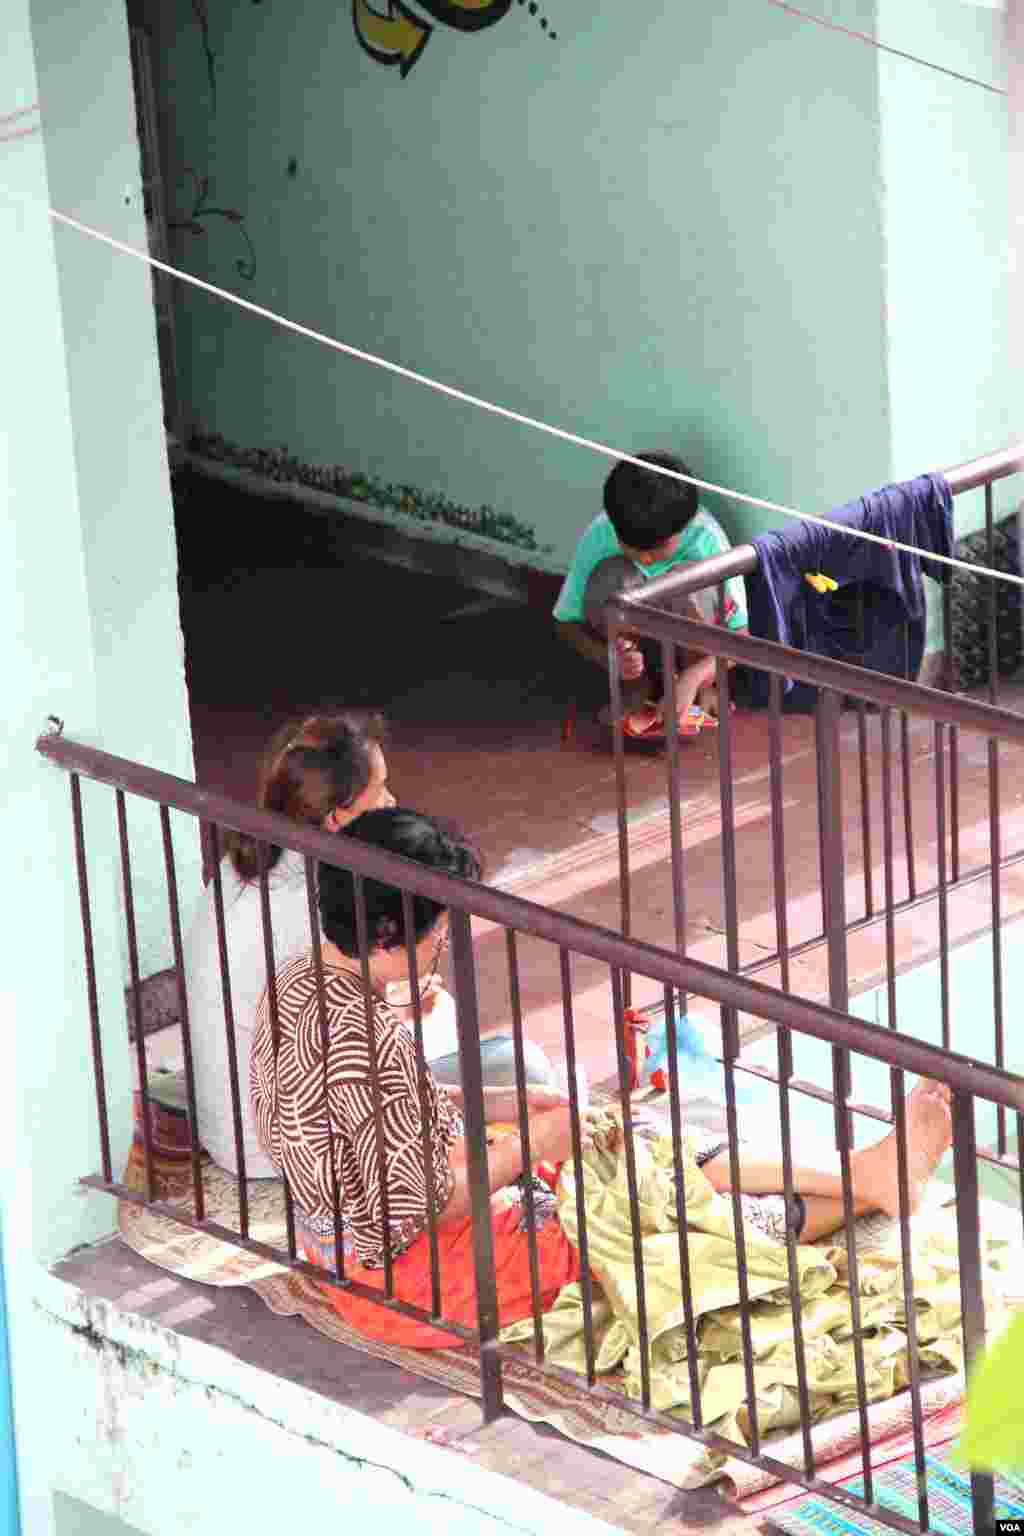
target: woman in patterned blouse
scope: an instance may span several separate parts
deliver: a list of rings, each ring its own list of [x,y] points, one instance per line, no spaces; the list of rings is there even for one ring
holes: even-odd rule
[[[444,1318],[476,1328],[469,1193],[458,1087],[440,1087],[426,1070],[422,1107],[413,1034],[383,1000],[388,983],[410,981],[400,890],[370,879],[364,880],[372,998],[372,1035],[368,1028],[352,874],[326,864],[318,871],[328,1049],[325,1075],[317,975],[309,952],[277,972],[277,1048],[266,994],[258,1011],[250,1079],[252,1107],[261,1144],[288,1182],[303,1250],[312,1263],[335,1269],[334,1184],[337,1175],[346,1275],[378,1289],[383,1285],[385,1214],[396,1297],[431,1311],[428,1208],[436,1212]],[[347,827],[345,836],[453,875],[477,880],[482,872],[476,855],[429,818],[402,808],[371,811]],[[530,1315],[529,1255],[521,1208],[514,1200],[492,1213],[502,1324]],[[362,1331],[394,1342],[451,1347],[453,1336],[334,1287],[324,1287],[338,1313]],[[534,1199],[544,1306],[578,1274],[578,1258],[558,1224],[550,1197],[544,1210],[539,1195]],[[534,1159],[560,1161],[571,1155],[570,1117],[564,1095],[529,1087],[531,1146]],[[439,902],[413,895],[417,985],[429,988],[447,941],[447,914]],[[523,1172],[519,1138],[509,1136],[488,1149],[491,1192],[512,1187]],[[513,1089],[485,1088],[486,1114],[491,1122],[516,1122],[518,1109]],[[380,1090],[380,1123],[375,1116],[372,1087],[374,1063]],[[429,1130],[430,1159],[423,1158],[423,1106]]]

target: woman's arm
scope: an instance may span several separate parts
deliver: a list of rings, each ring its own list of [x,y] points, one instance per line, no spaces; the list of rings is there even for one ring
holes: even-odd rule
[[[546,1161],[559,1162],[572,1156],[571,1117],[569,1107],[564,1105],[540,1114],[530,1122],[531,1155],[536,1162]],[[454,1180],[453,1193],[438,1218],[441,1225],[464,1220],[471,1214],[471,1204],[465,1142],[461,1141],[454,1145],[449,1155],[449,1164]],[[519,1138],[509,1136],[490,1146],[488,1150],[488,1186],[492,1194],[512,1183],[524,1171]]]
[[[515,1088],[485,1087],[483,1089],[485,1123],[518,1123],[518,1100]],[[539,1114],[566,1104],[566,1096],[555,1090],[528,1087],[526,1093],[528,1110]],[[444,1084],[444,1091],[454,1105],[464,1111],[465,1097],[461,1086]]]

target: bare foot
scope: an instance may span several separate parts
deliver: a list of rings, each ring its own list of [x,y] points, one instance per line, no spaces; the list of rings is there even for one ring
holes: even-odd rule
[[[918,1210],[926,1186],[935,1168],[952,1141],[952,1125],[948,1089],[943,1085],[922,1078],[905,1099],[910,1212]],[[851,1160],[856,1200],[869,1209],[878,1210],[897,1218],[899,1211],[898,1150],[896,1133],[894,1129],[879,1142],[855,1154]]]

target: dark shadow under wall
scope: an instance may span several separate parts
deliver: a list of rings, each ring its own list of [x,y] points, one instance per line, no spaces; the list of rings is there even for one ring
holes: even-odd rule
[[[365,533],[357,519],[334,518],[296,504],[255,497],[186,469],[174,476],[181,607],[197,781],[247,799],[253,795],[257,757],[269,734],[288,716],[331,703],[383,707],[398,735],[447,733],[464,751],[502,739],[555,741],[570,697],[587,711],[606,698],[607,682],[556,638],[549,608],[555,592],[538,592],[536,604],[503,602],[432,572],[409,571],[351,551],[351,542]]]

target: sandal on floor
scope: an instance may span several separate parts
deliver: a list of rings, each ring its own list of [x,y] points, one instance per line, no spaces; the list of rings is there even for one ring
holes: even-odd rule
[[[652,706],[645,709],[637,710],[625,716],[622,721],[622,730],[624,735],[632,739],[650,740],[655,739],[663,739],[665,735],[665,725],[660,712]]]

